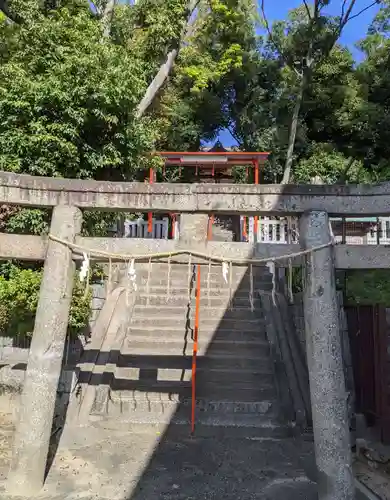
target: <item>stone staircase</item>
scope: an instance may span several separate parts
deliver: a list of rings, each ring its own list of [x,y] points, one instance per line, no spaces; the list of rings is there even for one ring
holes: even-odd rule
[[[231,285],[225,283],[220,265],[213,265],[209,273],[208,266],[201,266],[200,320],[196,378],[196,433],[202,435],[230,434],[237,436],[283,437],[289,434],[290,428],[281,417],[276,391],[272,361],[259,299],[254,296],[251,305],[249,272],[247,268],[233,267]],[[92,418],[109,418],[132,424],[166,425],[173,424],[189,433],[191,417],[191,374],[195,312],[196,266],[192,266],[190,273],[187,265],[172,264],[169,274],[170,284],[168,288],[168,265],[154,263],[148,280],[146,272],[139,278],[138,293],[131,320],[116,360],[116,365],[106,401],[98,397],[92,409]],[[262,269],[253,267],[253,289],[270,290],[272,277]]]

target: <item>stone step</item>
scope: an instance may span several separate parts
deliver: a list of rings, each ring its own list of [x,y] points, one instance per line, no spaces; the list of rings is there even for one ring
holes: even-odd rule
[[[130,408],[136,409],[139,402],[145,402],[148,406],[151,402],[160,403],[174,403],[186,405],[191,401],[192,387],[191,381],[160,381],[152,383],[137,381],[131,381],[115,378],[112,382],[111,386],[110,399],[123,405],[128,404]],[[222,386],[219,384],[200,384],[196,383],[196,398],[208,401],[214,401],[215,404],[225,402],[242,401],[246,403],[257,402],[265,400],[272,400],[276,399],[276,388],[272,385],[253,387],[241,386],[235,395],[229,386]]]
[[[200,314],[201,320],[213,320],[217,321],[222,319],[228,321],[248,320],[258,321],[260,325],[265,323],[260,310],[253,311],[249,308],[235,308],[231,310],[225,307],[210,307],[206,304],[201,304]],[[161,307],[142,305],[136,305],[134,309],[134,318],[146,317],[158,322],[161,317],[180,318],[187,318],[187,314],[191,318],[195,318],[195,307],[188,308],[180,306],[174,307],[164,304],[166,305]]]
[[[154,274],[149,277],[144,275],[140,276],[137,282],[139,285],[144,286],[147,284],[156,286],[160,285],[164,285],[168,283],[168,273],[161,273],[154,275]],[[223,285],[227,286],[230,280],[228,277],[228,283],[225,282],[223,275],[211,274],[209,277],[207,272],[204,272],[201,276],[201,287],[203,288],[209,284],[212,287],[218,287]],[[172,286],[184,286],[188,287],[189,283],[188,274],[184,274],[184,269],[181,274],[174,275],[170,274],[169,277],[169,281]],[[250,288],[251,284],[250,276],[243,275],[245,276],[233,277],[232,280],[232,284],[235,287]],[[253,285],[256,286],[272,283],[272,277],[270,274],[269,276],[253,277]],[[193,286],[196,282],[196,277],[192,282]]]
[[[232,387],[241,384],[257,384],[274,385],[274,374],[270,366],[261,366],[256,370],[242,370],[238,369],[234,370],[214,369],[206,369],[204,370],[197,368],[196,376],[198,381],[220,384],[228,384]],[[160,381],[190,381],[192,378],[192,369],[181,370],[183,369],[155,368],[129,368],[123,367],[114,369],[116,378],[122,378],[127,380],[152,379]]]
[[[181,316],[171,316],[163,315],[164,311],[162,311],[160,316],[150,317],[135,313],[130,325],[131,330],[134,328],[156,328],[156,326],[163,329],[170,328],[184,332],[193,330],[195,325],[195,320],[194,315],[187,318],[183,313]],[[265,320],[255,318],[241,319],[234,319],[214,317],[215,318],[203,317],[203,312],[201,309],[199,316],[200,316],[199,327],[204,330],[213,332],[218,329],[224,330],[245,331],[252,331],[257,332],[264,331],[265,324]]]
[[[228,437],[230,438],[243,439],[253,438],[262,439],[270,438],[275,439],[282,439],[290,437],[293,435],[292,429],[289,425],[272,420],[261,419],[257,418],[257,425],[252,425],[252,419],[248,422],[244,419],[233,420],[223,416],[216,419],[211,419],[201,415],[195,422],[195,429],[194,436],[201,438],[217,438],[221,440]],[[173,422],[176,433],[188,433],[191,423],[190,419],[182,420]]]
[[[190,327],[187,331],[183,328],[179,327],[154,327],[140,328],[136,326],[131,326],[128,333],[128,338],[130,342],[132,338],[148,340],[154,339],[157,344],[164,344],[161,354],[163,354],[165,348],[165,344],[175,340],[179,343],[187,339],[189,342],[192,337],[193,330]],[[199,340],[214,343],[214,341],[225,341],[230,342],[241,341],[235,336],[240,334],[242,339],[241,342],[245,343],[247,337],[249,342],[250,335],[258,333],[253,330],[241,330],[238,334],[236,330],[224,328],[217,328],[216,331],[203,329],[199,328]],[[265,341],[265,333],[259,330],[259,339],[255,338],[254,340]]]
[[[160,286],[150,285],[149,287],[145,286],[138,286],[138,293],[141,295],[145,295],[149,294],[153,295],[157,294],[163,297],[174,296],[180,296],[189,297],[189,287],[181,285],[179,286],[173,286],[168,290],[167,285]],[[225,284],[217,288],[207,288],[205,285],[201,291],[201,297],[203,291],[203,296],[208,297],[229,297],[231,293],[233,298],[249,298],[250,293],[250,289],[233,288],[230,290],[228,285]],[[261,290],[268,290],[272,289],[272,284],[264,284]],[[195,290],[194,288],[190,294],[195,295]]]
[[[144,355],[124,354],[120,351],[116,365],[121,368],[121,367],[152,369],[166,368],[175,369],[191,369],[192,365],[192,356],[187,356],[163,355]],[[257,370],[260,366],[270,370],[272,369],[272,362],[268,357],[262,359],[257,356],[249,355],[244,358],[240,358],[234,355],[228,356],[222,356],[211,354],[205,356],[198,356],[197,361],[197,369],[223,369],[233,371],[238,369],[251,370]]]
[[[200,264],[201,274],[207,274],[219,276],[222,275],[222,263],[212,264],[210,268],[208,264]],[[154,275],[167,272],[169,268],[169,264],[167,262],[161,263],[152,262],[150,275]],[[171,263],[170,268],[170,273],[173,275],[177,274],[182,275],[185,270],[188,276],[188,263],[183,264],[177,263]],[[250,273],[250,269],[249,265],[233,265],[231,269],[233,276],[243,276]],[[266,276],[271,275],[267,267],[263,266],[252,266],[252,272],[253,276]],[[150,268],[148,263],[136,264],[135,270],[139,269],[148,273]],[[191,264],[191,273],[197,272],[198,264]]]
[[[150,275],[147,267],[139,270],[137,274],[137,283],[143,285],[148,282],[151,284],[166,284],[169,273],[170,282],[175,285],[188,286],[190,277],[195,284],[197,276],[192,272],[189,279],[188,267],[185,265],[178,268],[172,267],[168,274],[168,265],[156,269],[153,267]],[[226,285],[223,275],[221,266],[212,269],[210,273],[207,266],[201,266],[201,283],[203,288],[208,282],[217,286]],[[234,267],[231,277],[231,281],[234,286],[241,285],[250,289],[251,275],[249,270],[242,270],[237,271]],[[264,271],[263,268],[258,271],[253,267],[252,277],[254,284],[271,283],[272,279],[271,273]],[[92,288],[93,296],[100,297],[104,297],[105,286],[98,286],[94,285]],[[230,280],[230,270],[229,272],[228,283]]]
[[[201,413],[195,417],[195,437],[216,438],[216,439],[233,438],[283,439],[292,436],[292,427],[276,419],[264,417],[257,415],[241,415],[239,419],[236,415],[218,415],[215,419],[203,413]],[[178,438],[188,436],[191,432],[191,419],[189,415],[173,414],[156,414],[152,412],[122,412],[119,405],[115,408],[111,401],[106,415],[95,414],[90,417],[95,426],[101,424],[106,428],[110,426],[115,430],[120,423],[122,430],[127,429],[131,432],[147,431],[163,436],[168,427],[171,438],[175,434]]]
[[[165,291],[165,295],[153,294],[146,295],[142,294],[137,298],[137,305],[163,306],[170,307],[187,307],[190,302],[191,308],[195,306],[195,301],[193,297],[189,302],[188,296],[183,296],[173,295],[168,298]],[[203,294],[200,299],[200,304],[202,307],[206,306],[219,308],[224,307],[227,309],[229,308],[229,296],[220,297],[222,296],[208,298],[207,295]],[[248,297],[237,297],[232,296],[231,310],[244,308],[247,310],[251,308],[251,304]],[[261,310],[261,301],[258,299],[253,299],[253,305],[254,309]]]
[[[95,405],[93,410],[95,414],[105,414],[109,408],[109,404],[112,404],[112,409],[124,413],[154,413],[158,415],[164,414],[171,419],[173,415],[178,414],[186,415],[192,406],[192,397],[179,399],[178,395],[159,393],[157,399],[143,397],[135,400],[125,391],[113,391],[107,401],[102,405]],[[195,404],[196,415],[206,414],[212,417],[224,415],[236,415],[245,417],[251,414],[254,419],[264,416],[278,418],[280,414],[279,402],[275,398],[250,401],[239,398],[233,401],[231,397],[224,400],[218,400],[211,398],[206,398],[196,395]]]
[[[239,342],[251,342],[255,341],[268,342],[265,329],[249,330],[216,329],[208,329],[201,323],[199,328],[198,337],[200,343],[205,342],[212,344],[216,341]],[[140,328],[132,325],[128,332],[129,339],[135,338],[139,340],[150,341],[161,343],[170,342],[174,341],[179,342],[190,341],[193,337],[194,330],[192,326],[187,329],[183,328],[155,329],[150,327],[146,328]],[[156,335],[156,329],[158,333]]]
[[[125,343],[120,350],[123,355],[129,354],[134,355],[157,355],[161,354],[171,356],[187,356],[192,355],[194,344],[190,337],[187,342],[170,340],[166,339],[162,341],[158,338],[149,338],[147,341],[141,336],[127,338]],[[245,357],[248,355],[256,356],[260,360],[269,357],[269,346],[268,342],[254,341],[235,341],[215,340],[211,342],[204,338],[199,340],[198,349],[198,355],[202,356],[210,354],[222,356],[230,356]]]

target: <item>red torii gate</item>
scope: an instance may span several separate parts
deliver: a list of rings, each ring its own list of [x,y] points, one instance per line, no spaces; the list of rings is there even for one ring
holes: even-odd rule
[[[216,177],[216,172],[223,175],[228,176],[229,171],[232,166],[237,165],[244,166],[242,165],[252,166],[254,170],[254,183],[259,185],[260,179],[260,166],[263,166],[269,155],[267,152],[252,152],[230,151],[226,150],[221,145],[216,145],[212,150],[196,152],[157,152],[156,154],[164,159],[164,166],[171,166],[190,167],[195,168],[195,174],[199,175],[199,169],[206,170],[210,172],[212,178]],[[150,168],[149,175],[149,183],[156,182],[156,177],[154,168]],[[152,213],[148,213],[148,231],[152,233]],[[212,214],[209,221],[208,234],[208,240],[211,236],[211,229],[213,222]],[[254,218],[254,227],[255,233],[257,235],[258,217]],[[247,166],[247,183],[249,179],[249,169]],[[175,221],[175,215],[172,215],[172,220]],[[243,227],[246,228],[246,223]]]

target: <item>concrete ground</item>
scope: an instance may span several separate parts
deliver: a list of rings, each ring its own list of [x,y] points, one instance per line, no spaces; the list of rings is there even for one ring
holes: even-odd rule
[[[313,462],[312,443],[297,439],[275,440],[238,439],[228,438],[221,440],[206,438],[190,438],[186,432],[177,433],[175,429],[169,428],[165,434],[156,427],[118,427],[117,422],[93,422],[85,427],[67,427],[61,436],[59,445],[44,488],[37,498],[41,500],[157,500],[250,500],[254,499],[271,500],[317,500]],[[3,488],[8,470],[9,453],[0,460],[0,499],[8,500]],[[3,422],[0,444],[9,449],[12,437],[9,427]],[[363,500],[363,496],[357,496],[358,500]]]

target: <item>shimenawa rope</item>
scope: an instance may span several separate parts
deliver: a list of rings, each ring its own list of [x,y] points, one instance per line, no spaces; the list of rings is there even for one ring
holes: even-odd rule
[[[212,255],[203,252],[184,249],[167,252],[158,252],[147,254],[129,254],[113,253],[100,250],[91,249],[65,240],[51,234],[47,237],[53,241],[57,242],[69,247],[73,252],[82,254],[87,253],[90,257],[103,258],[110,260],[121,260],[126,261],[130,260],[139,261],[149,261],[149,259],[159,259],[173,257],[181,255],[187,255],[221,263],[225,262],[233,264],[266,264],[270,262],[276,262],[291,259],[310,254],[336,244],[333,241],[307,249],[291,253],[278,256],[267,257],[259,259],[255,258],[235,259]]]

